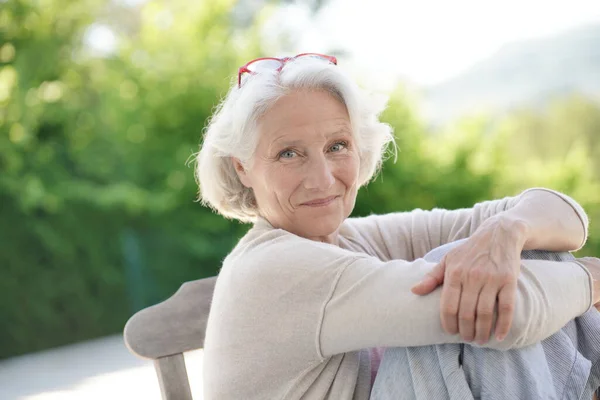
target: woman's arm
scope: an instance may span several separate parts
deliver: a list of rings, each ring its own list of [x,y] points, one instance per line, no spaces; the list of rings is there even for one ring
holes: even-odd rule
[[[511,221],[522,221],[521,226],[526,222],[531,227],[528,231],[529,241],[525,247],[551,250],[570,247],[569,251],[582,245],[587,233],[588,218],[581,206],[568,196],[548,189],[535,188],[525,191],[517,196],[479,203],[470,209],[450,210],[435,209],[430,211],[418,210],[357,218],[350,218],[344,223],[348,236],[357,236],[371,248],[381,258],[387,260],[399,259],[412,260],[422,257],[433,249],[447,243],[472,236],[487,220],[500,214],[505,214],[506,225]],[[545,237],[552,230],[561,230],[563,226],[563,233],[555,233],[561,237]],[[583,239],[572,246],[562,246],[579,239]],[[558,216],[560,220],[548,221]],[[541,239],[536,235],[541,232]]]
[[[520,269],[520,253],[525,249],[541,249],[559,251],[574,250],[584,244],[587,233],[587,217],[579,205],[565,195],[544,189],[537,189],[523,192],[514,206],[485,219],[467,241],[451,251],[425,279],[412,289],[416,294],[425,295],[443,283],[441,300],[442,304],[441,320],[444,327],[451,334],[459,332],[465,341],[477,340],[480,344],[487,342],[492,330],[491,312],[498,302],[499,316],[495,334],[501,341],[511,327],[514,308],[516,285]]]
[[[437,290],[429,296],[414,296],[408,289],[434,265],[421,259],[412,262],[396,261],[380,263],[368,256],[353,262],[344,269],[336,283],[330,299],[325,306],[320,334],[321,350],[324,356],[370,347],[414,346],[464,342],[459,335],[445,333],[439,320],[441,291]],[[508,349],[526,346],[542,340],[561,329],[569,320],[587,311],[594,301],[592,283],[589,273],[578,262],[557,262],[537,260],[523,260],[517,290],[514,320],[512,327],[503,341],[492,339],[484,346],[496,349]]]
[[[572,199],[563,194],[545,189],[536,189],[524,192],[517,203],[511,208],[498,214],[485,223],[492,224],[504,224],[509,227],[514,225],[516,233],[520,233],[522,250],[573,251],[583,247],[587,238],[588,222],[587,216],[581,207]]]

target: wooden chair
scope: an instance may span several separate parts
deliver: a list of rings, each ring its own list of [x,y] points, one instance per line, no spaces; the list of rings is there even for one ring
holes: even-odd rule
[[[215,284],[217,277],[213,277],[184,283],[176,293],[166,300],[158,304],[139,311],[129,319],[124,329],[124,336],[125,344],[132,353],[140,357],[153,360],[157,374],[163,400],[192,400],[192,397],[183,355],[184,352],[203,348],[208,315]]]

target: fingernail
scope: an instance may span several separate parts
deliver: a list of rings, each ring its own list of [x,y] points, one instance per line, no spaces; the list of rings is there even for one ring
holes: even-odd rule
[[[498,335],[497,338],[498,341],[501,342],[505,339],[505,336],[503,335]]]

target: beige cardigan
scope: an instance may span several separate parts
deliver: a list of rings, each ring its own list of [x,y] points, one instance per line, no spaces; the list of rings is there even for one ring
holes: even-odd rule
[[[450,211],[442,210],[405,212],[346,219],[340,230],[340,247],[308,240],[272,227],[264,218],[258,221],[225,260],[217,281],[206,333],[204,356],[204,391],[206,400],[247,399],[369,399],[371,366],[367,349],[373,347],[411,346],[461,342],[459,335],[447,335],[442,329],[439,316],[440,290],[423,297],[411,294],[410,289],[434,265],[421,259],[428,251],[445,243],[470,236],[486,218],[512,207],[518,201],[517,197],[476,204],[472,209]],[[589,273],[578,262],[522,261],[513,327],[503,342],[491,341],[485,347],[500,349],[520,347],[540,341],[559,330],[569,320],[583,313],[592,306],[592,282]],[[579,205],[564,195],[558,194],[573,206],[587,229],[587,217]]]

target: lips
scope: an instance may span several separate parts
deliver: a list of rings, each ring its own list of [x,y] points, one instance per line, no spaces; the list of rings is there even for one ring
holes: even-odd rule
[[[339,197],[340,196],[331,196],[324,198],[311,200],[307,202],[302,203],[301,205],[308,206],[324,206],[329,204]]]

